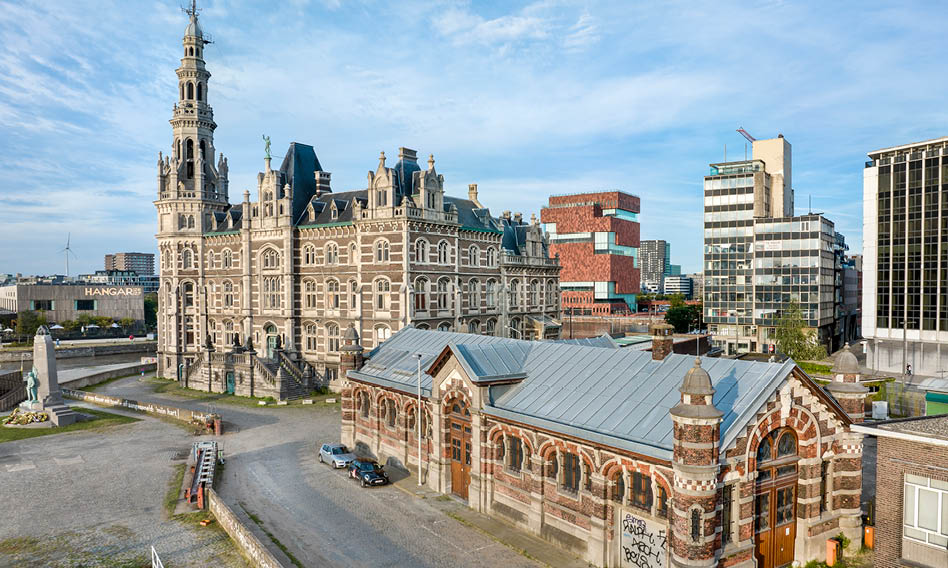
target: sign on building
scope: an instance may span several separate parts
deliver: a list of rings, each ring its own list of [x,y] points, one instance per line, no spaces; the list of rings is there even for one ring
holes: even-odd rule
[[[620,566],[625,567],[648,568],[665,568],[668,564],[667,535],[667,524],[653,521],[629,512],[625,512],[621,520],[620,557]]]

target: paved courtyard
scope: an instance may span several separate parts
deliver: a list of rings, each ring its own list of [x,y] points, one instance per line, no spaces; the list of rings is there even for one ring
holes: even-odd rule
[[[315,442],[338,441],[340,429],[339,404],[258,408],[215,403],[216,395],[196,399],[152,392],[155,384],[134,376],[104,385],[97,390],[108,395],[203,410],[213,403],[232,431],[219,438],[227,458],[218,492],[234,507],[241,507],[257,518],[304,566],[421,566],[476,566],[533,567],[537,563],[447,515],[430,503],[392,487],[364,489],[340,471],[316,462]],[[123,489],[156,490],[155,503],[160,503],[170,475],[170,453],[197,439],[186,437],[181,429],[161,422],[155,433],[136,424],[138,439],[121,438],[109,443],[90,441],[90,446],[110,446],[109,455],[120,455],[131,445],[131,461],[148,460],[167,464],[167,475],[137,475],[124,468],[118,485]],[[96,495],[108,501],[117,499],[100,480],[87,480],[84,485],[97,486]],[[74,495],[69,498],[71,511],[84,511],[84,499]],[[50,477],[50,483],[69,475],[66,470]],[[142,498],[132,506],[138,510],[150,505]],[[43,439],[52,447],[56,436]],[[65,496],[49,496],[52,503]],[[166,530],[155,526],[156,533]]]
[[[176,463],[170,458],[177,450],[187,450],[189,441],[183,428],[155,419],[144,419],[139,422],[93,430],[46,436],[0,444],[0,485],[3,489],[3,510],[0,516],[0,566],[137,566],[150,565],[149,554],[152,545],[158,550],[167,568],[190,566],[249,566],[235,550],[223,531],[206,529],[168,518],[164,508],[164,497]]]

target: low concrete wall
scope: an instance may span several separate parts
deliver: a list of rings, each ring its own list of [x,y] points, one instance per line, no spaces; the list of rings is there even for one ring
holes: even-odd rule
[[[140,373],[143,368],[146,371],[154,371],[157,367],[156,363],[131,363],[125,366],[96,373],[71,380],[59,382],[61,388],[76,389],[100,383],[108,380],[114,378],[132,375]]]
[[[223,528],[246,556],[258,567],[267,568],[281,568],[285,566],[266,547],[260,539],[249,528],[252,521],[244,516],[236,513],[228,507],[213,489],[208,489],[208,508]]]
[[[56,359],[64,359],[82,357],[88,357],[132,353],[155,353],[157,349],[157,341],[150,342],[130,342],[126,344],[110,345],[94,345],[78,347],[66,347],[56,348]],[[0,362],[10,362],[31,361],[33,354],[31,350],[0,350]]]
[[[81,400],[101,405],[123,408],[177,419],[185,422],[200,421],[207,421],[208,415],[204,413],[179,408],[160,405],[148,402],[144,402],[107,396],[99,393],[80,391],[63,388],[62,392],[64,396],[72,399]]]

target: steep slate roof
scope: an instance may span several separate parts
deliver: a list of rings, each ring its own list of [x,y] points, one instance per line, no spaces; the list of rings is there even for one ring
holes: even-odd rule
[[[322,169],[313,147],[305,144],[292,142],[280,167],[280,191],[283,198],[282,189],[286,184],[290,185],[293,191],[292,214],[292,219],[298,219],[316,191],[315,172]]]
[[[473,382],[490,385],[490,404],[483,409],[486,414],[547,429],[664,460],[671,460],[673,444],[670,410],[680,399],[679,387],[695,356],[671,354],[664,361],[653,361],[649,352],[583,345],[565,342],[537,342],[478,335],[420,330],[407,326],[369,353],[369,360],[361,370],[348,373],[351,378],[411,393],[415,393],[417,362],[411,355],[422,352],[422,390],[430,397],[431,377],[424,372],[442,355],[453,354]],[[724,414],[722,426],[722,447],[735,439],[756,411],[789,375],[796,365],[792,361],[782,364],[701,357],[702,366],[709,374],[716,391],[713,402]]]

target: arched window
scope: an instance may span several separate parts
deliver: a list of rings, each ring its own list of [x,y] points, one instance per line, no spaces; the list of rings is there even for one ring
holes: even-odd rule
[[[206,259],[206,266],[209,271],[215,269],[215,255],[213,251],[208,251]]]
[[[451,331],[451,324],[447,322],[441,322],[443,323],[439,324],[438,329],[440,331]]]
[[[180,87],[180,99],[183,100],[185,99],[185,84],[181,82]],[[187,48],[185,51],[185,55],[187,55]]]
[[[182,269],[192,269],[192,254],[190,248],[186,248],[181,252],[182,265]]]
[[[325,259],[325,263],[328,265],[334,265],[338,263],[338,246],[334,243],[330,243],[326,246]]]
[[[548,280],[546,284],[546,303],[548,307],[555,307],[555,288],[552,280]]]
[[[384,412],[387,425],[391,428],[394,428],[396,424],[397,412],[395,402],[391,399],[386,399],[384,402]]]
[[[351,310],[356,310],[359,305],[359,294],[358,285],[355,280],[349,280],[347,284],[348,288],[349,296],[349,301],[348,308]]]
[[[427,310],[428,304],[428,291],[429,283],[427,279],[423,277],[420,277],[415,280],[414,287],[414,307],[416,311],[422,311]]]
[[[327,309],[339,309],[341,302],[339,281],[332,279],[327,282]]]
[[[389,262],[390,256],[390,246],[388,240],[381,240],[376,243],[375,248],[375,255],[377,263]]]
[[[581,477],[581,460],[579,456],[566,451],[563,455],[563,476],[562,485],[563,489],[572,492],[577,492],[579,488]]]
[[[559,470],[559,466],[556,451],[552,451],[550,461],[547,468],[546,477],[556,480]]]
[[[422,438],[430,438],[432,434],[430,425],[431,421],[429,412],[425,409],[422,410],[420,430]],[[414,436],[416,432],[416,425],[415,421],[416,415],[416,407],[413,405],[407,409],[407,427],[410,432]]]
[[[233,284],[229,281],[225,281],[222,285],[223,301],[223,305],[226,307],[232,307],[234,302],[233,288]]]
[[[523,443],[519,437],[512,436],[507,438],[509,449],[506,453],[507,460],[506,460],[508,469],[514,472],[520,472],[523,464],[524,455],[523,448]]]
[[[183,296],[183,303],[184,307],[189,307],[194,305],[194,284],[190,282],[184,283],[182,288]]]
[[[201,139],[199,146],[199,151],[200,151],[199,155],[202,160],[206,160],[206,144],[205,140]]]
[[[522,339],[522,329],[521,322],[520,318],[511,318],[510,323],[509,324],[513,334],[513,337],[517,339]]]
[[[375,306],[377,310],[388,310],[390,306],[390,294],[391,286],[389,280],[385,279],[380,279],[375,282]]]
[[[191,229],[195,228],[195,219],[193,215],[188,215],[187,220],[187,228]]]
[[[489,247],[486,252],[486,266],[491,267],[495,266],[496,259],[495,252],[494,248]]]
[[[510,282],[509,298],[508,301],[510,309],[516,309],[519,305],[519,281],[515,279]]]
[[[442,241],[438,243],[438,263],[444,265],[449,264],[449,247],[448,242]]]
[[[335,352],[339,350],[339,344],[340,338],[338,325],[334,323],[326,323],[327,341],[327,352]]]
[[[197,100],[202,102],[203,98],[203,84],[199,82],[197,85]]]
[[[263,279],[264,295],[264,308],[279,308],[281,305],[281,294],[282,282],[279,277],[268,277]]]
[[[669,501],[668,494],[664,487],[660,485],[657,485],[657,497],[656,514],[662,518],[668,518],[668,513]]]
[[[479,257],[479,248],[475,245],[471,245],[468,250],[468,264],[471,266],[478,266],[480,258]]]
[[[355,244],[350,244],[349,249],[349,263],[355,265],[358,260],[357,248]]]
[[[307,323],[304,328],[305,344],[307,351],[316,352],[318,349],[318,329],[316,324],[312,323]]]
[[[650,512],[653,498],[651,486],[651,480],[649,476],[635,470],[632,475],[631,495],[630,502],[631,505]]]
[[[492,308],[496,306],[496,282],[491,279],[486,282],[486,304],[488,308]]]
[[[701,537],[701,513],[697,508],[693,508],[691,512],[691,537],[694,542],[699,542]]]
[[[370,415],[370,400],[368,394],[364,391],[359,391],[359,405],[361,416],[364,418],[368,418]]]
[[[415,261],[418,263],[425,263],[429,262],[428,251],[428,242],[423,239],[418,239],[415,243]]]
[[[315,264],[315,260],[316,256],[315,251],[315,247],[311,245],[306,245],[303,250],[303,265],[311,265]]]
[[[280,262],[280,256],[278,252],[272,249],[267,249],[262,256],[262,264],[264,269],[275,269],[279,268]]]
[[[187,84],[187,99],[191,100],[194,96],[194,87],[193,83],[189,82]]]
[[[476,278],[470,280],[468,286],[468,301],[470,309],[475,310],[480,308],[480,286],[479,282]]]
[[[468,333],[474,334],[478,334],[480,331],[480,324],[479,320],[471,320],[468,324]]]
[[[622,469],[618,469],[613,475],[611,480],[612,482],[612,493],[611,497],[613,501],[620,503],[622,502],[625,495],[625,474]]]
[[[442,278],[438,280],[436,293],[437,299],[437,305],[439,310],[445,310],[449,309],[450,301],[448,289],[449,289],[449,280],[446,278]]]
[[[225,320],[223,324],[224,332],[224,343],[226,344],[233,345],[236,341],[239,335],[235,333],[233,323],[231,320]]]
[[[233,262],[233,257],[232,253],[230,249],[225,249],[222,253],[222,267],[225,269],[231,269]]]
[[[315,309],[317,305],[316,281],[312,280],[304,280],[304,306],[308,309]]]
[[[540,294],[539,283],[537,280],[533,280],[530,285],[530,302],[531,306],[538,306],[540,303]]]
[[[390,338],[391,336],[391,328],[386,325],[379,325],[375,327],[375,331],[376,345]]]
[[[194,166],[193,162],[194,156],[194,145],[193,140],[189,138],[186,142],[186,160],[187,164],[186,169],[187,179],[192,179],[194,175]],[[190,83],[189,88],[190,90]]]
[[[496,319],[489,319],[486,323],[486,335],[493,336],[496,334]]]

